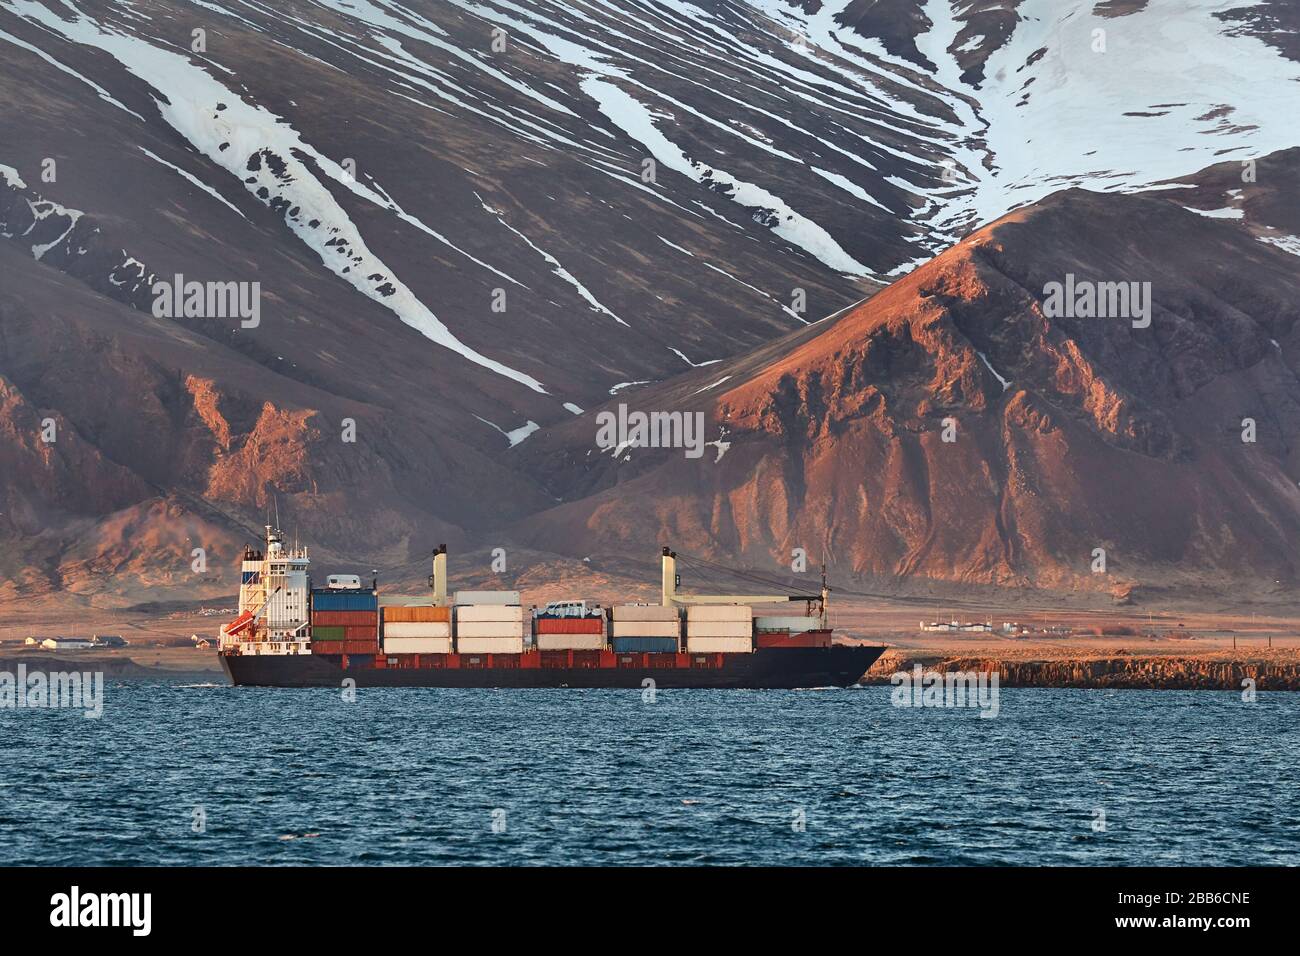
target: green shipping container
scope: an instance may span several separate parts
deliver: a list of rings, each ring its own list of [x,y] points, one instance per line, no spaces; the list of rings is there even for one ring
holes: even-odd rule
[[[345,637],[345,627],[341,626],[316,626],[312,628],[312,641],[319,641],[343,640]]]

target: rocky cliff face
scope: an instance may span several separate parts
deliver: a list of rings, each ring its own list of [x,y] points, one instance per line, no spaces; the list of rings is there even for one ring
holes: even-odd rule
[[[525,522],[539,539],[561,540],[580,529],[623,545],[663,539],[700,553],[745,555],[758,566],[781,567],[794,546],[830,554],[859,577],[937,579],[1120,592],[1135,583],[1162,586],[1234,580],[1267,590],[1294,583],[1300,522],[1299,462],[1300,398],[1295,371],[1300,285],[1295,259],[1230,224],[1198,215],[1167,199],[1093,194],[1071,189],[994,223],[837,320],[740,362],[717,365],[681,384],[636,396],[638,408],[700,409],[727,447],[696,461],[677,451],[630,449],[610,455],[575,427],[540,436],[524,453],[538,470],[548,468],[553,488],[581,498]],[[1149,316],[1053,316],[1047,289],[1071,275],[1080,290],[1089,282],[1150,284]]]

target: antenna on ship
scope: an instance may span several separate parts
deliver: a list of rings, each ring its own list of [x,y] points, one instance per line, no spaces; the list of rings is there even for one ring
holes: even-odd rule
[[[823,550],[821,569],[820,610],[821,626],[824,630],[829,627],[829,620],[828,607],[830,590],[827,583],[827,575],[825,555],[825,550]]]

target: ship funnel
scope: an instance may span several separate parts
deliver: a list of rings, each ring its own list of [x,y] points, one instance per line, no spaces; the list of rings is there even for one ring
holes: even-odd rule
[[[432,562],[433,572],[430,578],[430,584],[433,590],[433,605],[438,606],[447,606],[447,544],[440,544],[433,554]]]
[[[676,569],[675,564],[676,554],[666,546],[662,550],[662,604],[666,607],[676,606]]]

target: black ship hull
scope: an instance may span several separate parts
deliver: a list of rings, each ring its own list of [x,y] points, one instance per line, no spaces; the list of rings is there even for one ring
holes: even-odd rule
[[[342,657],[315,655],[221,655],[222,666],[233,685],[299,688],[344,686],[345,679],[355,681],[355,687],[511,688],[632,688],[769,689],[850,686],[858,682],[885,649],[879,646],[837,645],[815,648],[759,648],[751,653],[692,656],[688,666],[647,666],[646,655],[638,655],[633,665],[570,667],[471,666],[378,668],[373,661],[350,659],[345,667]]]

